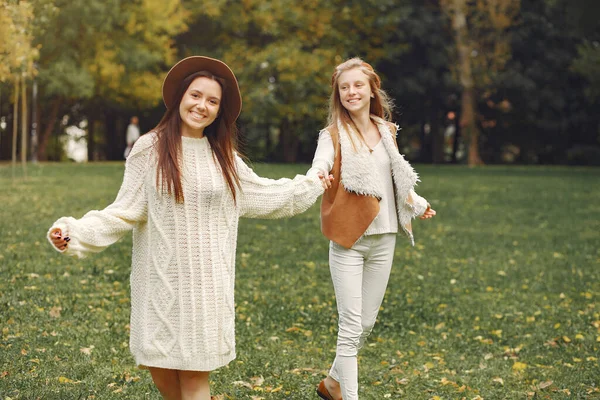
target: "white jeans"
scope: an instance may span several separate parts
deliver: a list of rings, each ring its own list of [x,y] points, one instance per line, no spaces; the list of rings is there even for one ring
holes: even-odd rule
[[[343,400],[358,400],[358,375],[357,354],[374,326],[379,309],[383,299],[391,271],[396,239],[396,233],[387,234],[371,235],[361,238],[351,249],[347,249],[333,242],[330,243],[329,257],[330,269],[336,297],[339,318],[336,357],[329,374],[334,379],[340,383]]]

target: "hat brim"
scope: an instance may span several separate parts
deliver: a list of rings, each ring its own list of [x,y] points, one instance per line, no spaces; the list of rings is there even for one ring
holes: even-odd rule
[[[225,95],[231,108],[231,115],[235,116],[234,121],[238,118],[242,108],[242,100],[237,80],[232,70],[222,61],[208,57],[202,56],[191,56],[180,61],[172,67],[166,76],[163,82],[162,91],[163,100],[167,109],[171,109],[175,104],[175,95],[183,80],[192,74],[201,71],[206,71],[210,72],[216,76],[223,79],[227,82],[225,89]]]

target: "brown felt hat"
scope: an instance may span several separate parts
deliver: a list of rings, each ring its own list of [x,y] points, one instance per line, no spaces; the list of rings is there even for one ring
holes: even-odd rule
[[[224,95],[228,98],[228,102],[232,108],[231,115],[235,116],[234,122],[241,112],[242,104],[241,96],[237,80],[232,70],[223,62],[219,60],[203,56],[191,56],[180,61],[171,68],[164,80],[162,90],[163,100],[168,110],[174,106],[176,92],[184,79],[193,74],[200,71],[207,71],[226,81],[226,86],[224,89]]]

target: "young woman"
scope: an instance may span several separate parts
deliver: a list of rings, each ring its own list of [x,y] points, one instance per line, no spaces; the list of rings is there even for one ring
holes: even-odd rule
[[[258,177],[237,155],[235,149],[236,137],[235,122],[241,110],[241,98],[236,78],[227,65],[215,59],[197,56],[183,59],[168,72],[163,84],[163,97],[167,110],[157,127],[137,140],[127,159],[123,183],[115,201],[102,211],[90,211],[80,219],[62,217],[48,231],[48,238],[58,251],[80,257],[103,250],[133,229],[133,247],[131,281],[131,299],[130,347],[137,364],[148,367],[159,392],[167,399],[210,399],[209,371],[224,366],[235,358],[234,317],[234,270],[239,217],[279,218],[290,217],[304,211],[314,203],[330,181],[316,175],[274,180]]]
[[[401,229],[413,241],[411,223],[412,217],[431,218],[436,214],[427,201],[413,191],[419,178],[407,161],[399,154],[395,140],[396,126],[390,122],[391,102],[381,87],[380,79],[371,66],[358,58],[353,58],[337,66],[332,77],[332,93],[330,99],[328,127],[321,131],[310,174],[318,171],[322,174],[332,174],[335,179],[323,197],[321,207],[321,224],[323,233],[330,241],[329,257],[330,269],[336,297],[339,319],[336,356],[328,377],[319,383],[317,394],[325,400],[358,400],[358,377],[357,354],[373,327],[385,292],[391,269],[397,232]]]

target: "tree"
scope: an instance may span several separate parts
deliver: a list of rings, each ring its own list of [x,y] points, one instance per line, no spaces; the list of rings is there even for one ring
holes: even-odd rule
[[[60,115],[76,104],[83,104],[83,115],[94,121],[107,119],[112,121],[111,111],[123,107],[133,109],[155,105],[160,101],[160,87],[165,68],[173,62],[172,38],[186,28],[185,21],[187,14],[181,7],[180,0],[144,0],[133,2],[122,2],[118,0],[57,0],[37,9],[36,18],[41,21],[36,32],[37,42],[41,49],[39,65],[40,96],[42,100],[42,117],[39,152],[40,158],[44,159],[47,142]],[[122,149],[115,150],[120,143],[114,143],[115,131],[106,130],[111,158],[117,158],[116,154],[121,154]],[[93,132],[89,138],[90,145],[94,147]],[[90,129],[97,124],[90,123]]]
[[[519,0],[444,0],[440,3],[451,19],[456,49],[457,62],[456,67],[457,80],[462,88],[461,103],[461,115],[460,124],[469,141],[468,163],[471,167],[483,163],[479,151],[479,143],[480,131],[478,124],[478,114],[477,107],[480,96],[489,97],[484,91],[492,88],[492,83],[502,68],[510,57],[509,37],[505,34],[513,23],[521,5]]]
[[[290,162],[310,159],[314,150],[317,132],[325,123],[331,78],[334,66],[352,56],[360,56],[375,66],[384,59],[391,59],[402,51],[403,44],[390,42],[398,28],[398,14],[402,12],[402,3],[390,0],[371,0],[359,1],[322,0],[265,2],[261,0],[247,0],[242,2],[217,1],[200,8],[188,32],[177,39],[181,55],[202,54],[221,58],[232,67],[239,79],[244,101],[242,122],[247,128],[246,136],[253,151],[264,149],[261,155],[268,159]],[[193,32],[203,31],[202,36]],[[189,8],[198,3],[192,1]]]
[[[24,170],[26,165],[27,155],[27,113],[26,90],[27,80],[33,77],[35,73],[34,62],[38,55],[37,49],[32,46],[33,7],[31,3],[24,1],[18,2],[3,2],[0,6],[0,32],[5,39],[0,44],[0,83],[9,80],[14,82],[13,93],[14,99],[12,150],[12,158],[13,166],[16,162],[17,148],[18,108],[19,92],[21,92],[22,105],[21,128],[21,158]]]
[[[585,36],[580,30],[581,23],[573,24],[570,9],[573,5],[572,1],[554,0],[533,0],[523,3],[518,21],[509,32],[512,56],[496,81],[495,93],[490,99],[495,106],[484,108],[488,119],[502,122],[489,129],[493,140],[488,141],[489,153],[500,155],[503,146],[515,146],[517,161],[528,163],[567,163],[571,152],[582,146],[598,146],[598,130],[600,119],[597,112],[599,102],[593,101],[584,93],[590,84],[573,66],[578,60],[577,47],[586,41]],[[507,101],[503,107],[503,98]]]
[[[396,102],[396,119],[402,128],[399,137],[401,147],[410,154],[412,139],[419,137],[420,149],[417,159],[421,162],[444,163],[444,128],[443,123],[446,113],[453,108],[454,93],[458,93],[459,89],[452,81],[449,67],[450,63],[450,55],[448,48],[452,48],[452,41],[448,34],[448,17],[441,12],[439,0],[414,0],[385,14],[388,19],[395,19],[389,24],[396,27],[392,37],[388,38],[385,55],[377,65],[386,79],[384,83]],[[424,126],[430,126],[429,134]]]

